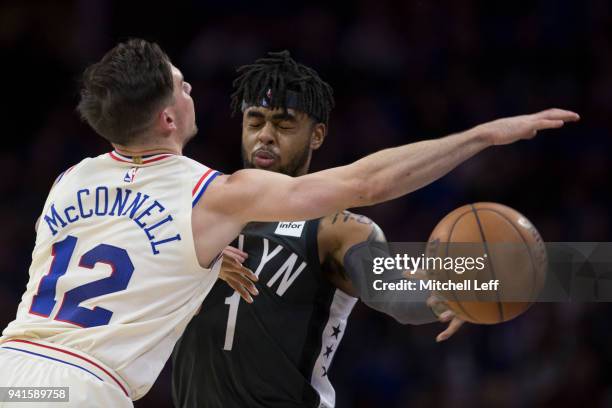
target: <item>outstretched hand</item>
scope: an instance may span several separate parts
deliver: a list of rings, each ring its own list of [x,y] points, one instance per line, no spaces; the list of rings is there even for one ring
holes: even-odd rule
[[[436,341],[439,342],[445,341],[457,332],[464,322],[461,318],[457,317],[453,311],[449,309],[444,300],[433,294],[427,299],[427,304],[437,316],[439,321],[443,323],[449,323],[445,330],[440,333],[436,336]]]
[[[557,128],[563,127],[565,123],[578,121],[581,117],[576,113],[571,111],[554,108],[533,114],[523,115],[499,119],[476,126],[475,129],[481,131],[493,145],[502,145],[509,144],[522,139],[531,139],[541,130]]]
[[[244,300],[249,303],[253,302],[252,296],[258,295],[259,293],[254,283],[258,281],[258,277],[248,268],[242,265],[248,256],[246,253],[234,247],[228,246],[223,250],[223,259],[221,269],[219,274],[219,278],[226,282],[229,286],[239,293]]]
[[[460,318],[451,310],[443,299],[434,293],[432,293],[426,301],[427,304],[441,323],[449,323],[445,330],[440,333],[436,336],[436,341],[441,342],[446,340],[456,333],[465,322]],[[423,269],[411,272],[406,270],[403,274],[405,278],[412,279],[426,280],[429,279],[426,272]]]

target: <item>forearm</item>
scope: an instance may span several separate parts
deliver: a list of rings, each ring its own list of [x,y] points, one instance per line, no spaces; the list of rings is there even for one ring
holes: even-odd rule
[[[408,299],[408,294],[403,291],[397,291],[388,293],[380,300],[372,300],[365,303],[372,308],[393,317],[397,321],[402,324],[418,325],[437,322],[438,318],[427,304],[426,302],[431,293],[425,290],[415,290],[410,293]]]
[[[400,271],[388,271],[379,275],[374,274],[372,270],[373,260],[378,257],[385,258],[390,257],[386,243],[368,241],[351,247],[347,252],[344,258],[344,269],[354,288],[354,295],[358,296],[362,302],[371,308],[391,316],[400,323],[416,325],[437,322],[437,317],[426,303],[431,291],[420,289],[419,283],[411,290],[376,290],[386,285],[391,284],[400,285],[404,279]]]
[[[368,193],[354,197],[360,201],[353,206],[364,206],[371,205],[396,198],[416,190],[440,178],[471,157],[491,145],[485,134],[478,126],[467,131],[437,139],[422,141],[394,148],[386,149],[370,155],[350,165],[351,169],[351,176],[359,177],[368,176],[362,188]]]

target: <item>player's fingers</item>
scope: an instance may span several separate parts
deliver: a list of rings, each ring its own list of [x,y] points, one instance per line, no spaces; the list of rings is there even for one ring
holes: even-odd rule
[[[224,255],[228,255],[227,256],[237,260],[239,262],[243,264],[248,256],[249,255],[244,252],[239,250],[239,249],[229,246],[223,250]]]
[[[446,340],[452,336],[453,334],[457,332],[459,328],[463,325],[464,321],[458,318],[454,318],[450,323],[447,328],[436,337],[436,342],[441,342]]]
[[[239,273],[244,269],[249,269],[242,265],[242,262],[236,257],[232,255],[229,260],[228,263],[229,263],[228,268],[230,268],[234,271]]]
[[[258,281],[258,276],[250,269],[243,266],[242,266],[240,270],[240,273],[244,276],[251,280],[251,281],[256,282]]]
[[[237,280],[233,279],[229,279],[226,281],[230,287],[236,291],[240,295],[242,299],[249,303],[253,303],[253,299],[249,293]]]
[[[223,250],[223,254],[234,258],[239,258],[240,260],[245,259],[246,259],[245,253],[241,251],[236,248],[229,246]]]
[[[561,120],[565,122],[572,122],[577,121],[581,118],[578,114],[572,111],[555,108],[545,110],[537,113],[536,115],[540,118],[552,120]]]
[[[222,252],[223,252],[224,255],[228,255],[230,256],[234,255],[234,249],[236,249],[230,246],[228,246],[224,248]]]
[[[230,278],[235,274],[237,273],[237,268],[233,262],[235,261],[231,260],[225,260],[224,258],[221,269],[219,273],[219,279],[227,281]]]
[[[223,256],[222,267],[224,268],[228,268],[230,267],[235,268],[242,265],[242,262],[238,259],[236,259],[235,255],[231,254],[224,253]]]
[[[245,252],[239,249],[234,247],[228,246],[227,249],[235,254],[240,257],[245,259],[248,258],[248,253]]]
[[[238,275],[242,276],[253,282],[257,282],[258,280],[258,276],[249,269],[240,264],[230,264],[232,265],[227,265],[225,268],[226,271]]]
[[[426,302],[427,305],[440,320],[444,314],[444,319],[439,321],[446,322],[448,318],[445,314],[448,311],[450,311],[445,301],[437,296],[435,295],[431,295]]]
[[[239,285],[235,289],[240,295],[242,299],[246,301],[248,303],[253,303],[253,299],[252,297],[247,290]]]
[[[236,273],[238,269],[236,265],[236,261],[232,258],[224,258],[221,269],[219,273],[219,277],[224,280],[227,275]]]
[[[565,123],[563,120],[542,119],[538,120],[537,125],[538,130],[546,129],[557,128],[563,127]]]
[[[455,316],[454,312],[453,312],[450,310],[446,310],[439,315],[438,320],[443,323],[446,323],[451,321]]]
[[[446,306],[444,299],[440,298],[437,294],[432,294],[427,298],[426,303],[429,307],[435,307],[441,305]]]
[[[242,274],[238,274],[233,277],[237,281],[244,287],[253,295],[255,296],[259,294],[259,293],[254,283],[243,275]]]

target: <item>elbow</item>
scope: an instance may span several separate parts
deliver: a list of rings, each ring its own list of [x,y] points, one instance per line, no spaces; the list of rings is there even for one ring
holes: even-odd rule
[[[387,187],[387,183],[380,182],[374,178],[359,179],[355,184],[355,195],[357,199],[356,207],[363,206],[370,206],[389,200],[389,190]]]

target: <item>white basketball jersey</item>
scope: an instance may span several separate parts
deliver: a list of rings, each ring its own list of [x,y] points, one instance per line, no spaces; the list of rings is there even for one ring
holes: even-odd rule
[[[192,208],[208,186],[219,173],[183,156],[163,154],[134,159],[113,152],[94,158],[87,158],[61,175],[49,195],[39,222],[27,287],[19,306],[16,319],[3,331],[4,338],[35,338],[76,349],[96,358],[114,370],[128,384],[130,397],[137,400],[149,390],[169,357],[176,342],[218,277],[220,257],[210,269],[201,268],[197,260],[191,226]]]

